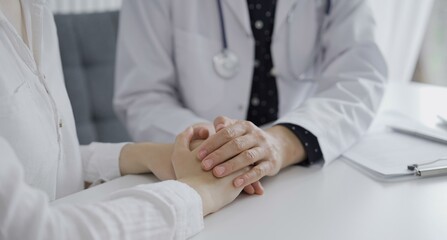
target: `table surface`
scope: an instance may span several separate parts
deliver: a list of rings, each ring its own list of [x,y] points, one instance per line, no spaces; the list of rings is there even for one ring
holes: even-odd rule
[[[242,195],[234,202],[220,211],[205,218],[205,229],[193,239],[297,239],[341,239],[345,240],[372,239],[403,239],[407,240],[432,239],[447,239],[447,177],[439,177],[393,182],[380,181],[371,178],[348,165],[344,159],[340,158],[324,168],[317,167],[305,168],[295,166],[284,170],[277,176],[264,179],[262,182],[267,192],[262,196],[252,196]],[[393,110],[406,114],[436,128],[436,117],[438,113],[447,114],[447,88],[416,84],[404,85],[392,84],[387,92],[381,112]],[[153,175],[141,175],[139,176],[126,176],[53,202],[53,205],[71,203],[88,203],[101,200],[113,191],[145,183],[157,182]]]

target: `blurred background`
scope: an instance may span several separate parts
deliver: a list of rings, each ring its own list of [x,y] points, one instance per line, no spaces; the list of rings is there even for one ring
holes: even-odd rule
[[[435,0],[434,3],[427,26],[419,57],[413,79],[420,82],[430,83],[438,85],[447,86],[447,0]]]
[[[385,54],[390,66],[390,80],[406,82],[411,81],[415,81],[439,85],[447,86],[447,0],[370,0],[375,15],[379,25],[378,34],[379,42]],[[122,0],[48,0],[55,13],[63,14],[72,13],[86,13],[119,10]]]

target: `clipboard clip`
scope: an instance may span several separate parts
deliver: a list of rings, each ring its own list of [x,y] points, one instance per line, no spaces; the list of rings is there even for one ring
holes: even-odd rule
[[[429,166],[438,162],[443,161],[447,161],[447,157],[443,158],[441,158],[433,161],[419,164],[416,164],[408,165],[407,168],[409,171],[413,171],[414,175],[421,177],[426,177],[442,175],[447,174],[447,165],[443,166],[433,167],[423,167],[425,166]]]

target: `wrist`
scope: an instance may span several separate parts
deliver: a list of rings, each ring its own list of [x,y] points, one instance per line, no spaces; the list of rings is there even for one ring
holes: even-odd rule
[[[136,174],[149,173],[154,172],[154,167],[160,167],[160,161],[169,161],[172,154],[173,148],[172,144],[164,144],[142,143],[132,143],[124,146],[121,151],[119,160],[119,164],[121,175]]]
[[[195,177],[190,177],[192,178],[183,178],[178,180],[178,181],[188,185],[189,186],[196,191],[199,196],[200,196],[202,203],[202,208],[203,216],[205,216],[211,213],[212,212],[212,208],[211,203],[213,202],[209,193],[209,191],[206,191],[203,186],[205,186],[204,185],[203,181],[201,184],[200,179],[199,179]]]
[[[287,128],[279,125],[267,129],[267,132],[274,138],[277,145],[280,150],[280,156],[281,169],[285,168],[292,165],[302,162],[306,159],[306,153],[303,145],[299,139]]]
[[[147,143],[146,142],[147,146],[145,150],[146,154],[142,164],[159,179],[162,180],[176,179],[173,167],[172,166],[171,159],[174,148],[173,144],[163,144]]]
[[[148,173],[150,170],[147,165],[146,159],[151,159],[149,155],[151,147],[150,144],[144,143],[131,143],[125,145],[122,149],[120,154],[119,163],[120,171],[122,176],[130,174]]]

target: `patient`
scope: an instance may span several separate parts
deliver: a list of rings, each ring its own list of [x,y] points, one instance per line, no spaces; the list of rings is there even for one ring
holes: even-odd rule
[[[191,141],[207,138],[209,134],[189,128],[179,135],[175,144],[132,143],[112,144],[95,143],[79,148],[73,116],[63,79],[56,31],[52,14],[44,0],[0,0],[0,191],[0,239],[183,239],[192,236],[203,228],[203,216],[218,210],[235,199],[244,186],[236,188],[231,183],[233,175],[218,180],[208,173],[202,171],[194,148],[190,149]],[[111,179],[127,174],[147,173],[152,172],[162,180],[179,179],[148,185],[144,185],[114,193],[104,201],[94,204],[51,207],[49,201],[83,190],[85,183],[89,184]],[[235,174],[239,174],[249,171],[244,169]]]

